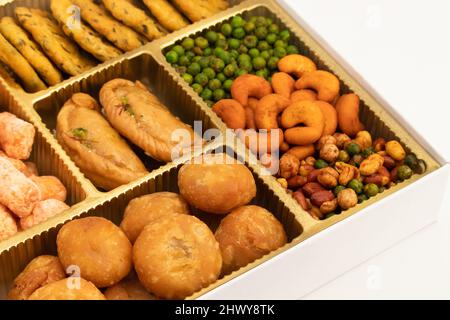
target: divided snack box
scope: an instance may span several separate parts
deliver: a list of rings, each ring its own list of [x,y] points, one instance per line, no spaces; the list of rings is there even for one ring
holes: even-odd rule
[[[253,203],[264,207],[273,213],[282,223],[288,236],[288,244],[196,293],[191,298],[237,299],[280,298],[299,298],[359,263],[433,221],[442,201],[443,193],[433,191],[444,185],[450,170],[435,152],[428,147],[416,133],[405,129],[406,125],[392,116],[392,110],[374,98],[373,92],[363,86],[274,0],[249,0],[245,1],[232,1],[233,6],[226,11],[177,31],[117,58],[99,65],[85,73],[67,80],[47,90],[31,94],[12,89],[0,78],[0,111],[9,111],[34,125],[37,131],[32,157],[41,172],[59,177],[66,186],[71,209],[43,223],[0,243],[0,299],[5,298],[13,280],[34,257],[44,254],[56,254],[56,234],[64,223],[76,218],[95,215],[104,217],[116,223],[120,222],[124,209],[130,200],[141,195],[162,191],[177,191],[177,173],[182,164],[199,153],[226,151],[245,162],[254,174],[258,191]],[[360,119],[373,136],[399,140],[407,150],[414,153],[427,164],[426,171],[343,213],[322,221],[315,220],[277,183],[275,178],[264,174],[264,169],[237,139],[209,142],[204,148],[170,163],[163,165],[142,154],[138,154],[151,173],[138,180],[108,192],[101,192],[84,176],[58,143],[53,134],[58,112],[71,95],[78,92],[88,93],[98,100],[98,91],[105,82],[117,78],[142,81],[177,116],[187,124],[193,125],[194,121],[201,121],[203,130],[216,128],[224,133],[227,127],[206,104],[165,60],[163,51],[182,38],[206,30],[238,14],[245,16],[260,15],[269,17],[294,33],[292,43],[299,47],[300,53],[309,57],[322,69],[332,72],[341,80],[342,92],[354,92],[362,99]],[[48,9],[49,1],[43,0],[0,1],[0,17],[11,14],[16,5]],[[196,212],[213,230],[217,226],[218,220]]]

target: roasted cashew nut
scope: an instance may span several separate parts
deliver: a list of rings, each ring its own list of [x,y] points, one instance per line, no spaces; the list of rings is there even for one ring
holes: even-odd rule
[[[295,82],[295,80],[288,74],[284,72],[278,72],[274,74],[273,73],[271,84],[272,82],[272,86],[275,93],[280,95],[286,98],[290,98],[291,95],[294,90]]]
[[[317,100],[317,93],[312,90],[306,89],[302,89],[304,90],[297,90],[292,93],[290,97],[292,103],[305,100],[313,101]]]
[[[290,100],[287,98],[278,94],[271,94],[262,98],[259,102],[257,107],[255,111],[255,123],[258,129],[267,129],[267,130],[279,128],[277,116],[286,109],[290,104]]]
[[[295,87],[298,90],[303,89],[307,89],[311,88],[318,92],[318,99],[324,101],[332,103],[339,93],[340,89],[340,84],[338,79],[336,76],[329,72],[321,70],[317,70],[312,72],[306,73],[296,82]]]
[[[237,101],[243,106],[247,106],[249,97],[254,97],[260,99],[267,95],[272,93],[272,88],[269,82],[263,78],[258,76],[249,74],[245,74],[235,79],[231,87],[231,94],[233,98]]]
[[[288,154],[292,154],[293,155],[301,161],[302,160],[306,159],[306,158],[314,155],[315,153],[315,149],[313,144],[309,144],[311,145],[300,146],[296,146],[289,149]]]
[[[212,110],[224,121],[228,128],[233,129],[244,129],[246,125],[246,113],[243,106],[238,102],[232,99],[222,99],[213,106]]]
[[[345,94],[340,97],[336,104],[336,112],[337,110],[339,128],[346,134],[351,137],[353,137],[360,131],[364,130],[364,126],[359,119],[359,107],[360,101],[359,97],[355,94]]]
[[[282,126],[287,129],[285,132],[285,139],[287,143],[297,145],[307,145],[312,144],[319,140],[323,133],[325,123],[325,119],[321,110],[314,101],[301,101],[293,104],[284,110],[281,119]],[[303,127],[294,127],[300,124],[306,125]]]
[[[336,110],[332,105],[326,102],[322,101],[315,101],[316,105],[318,105],[320,109],[321,109],[325,119],[325,124],[323,132],[323,136],[332,135],[336,132],[337,127],[338,123],[338,118]]]
[[[256,129],[255,118],[254,111],[251,107],[247,106],[243,109],[245,109],[246,121],[246,128],[249,129]]]
[[[302,77],[305,73],[312,72],[318,70],[315,64],[312,60],[305,56],[297,54],[293,54],[283,57],[278,63],[278,69],[282,72],[295,75],[298,78]]]
[[[281,129],[277,129],[258,131],[251,129],[246,130],[239,130],[237,133],[238,137],[243,141],[247,148],[248,148],[255,154],[261,155],[262,154],[270,154],[278,150],[283,143],[284,139],[283,131]]]

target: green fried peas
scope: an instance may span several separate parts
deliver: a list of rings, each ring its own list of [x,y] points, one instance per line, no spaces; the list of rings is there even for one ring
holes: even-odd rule
[[[233,28],[237,28],[242,27],[245,25],[245,21],[242,17],[238,15],[238,16],[233,17],[231,21],[231,25]]]
[[[185,55],[184,55],[180,57],[179,56],[178,63],[181,66],[187,66],[191,63],[190,62],[189,58]]]
[[[213,96],[214,101],[218,101],[222,99],[224,99],[225,95],[225,91],[223,89],[219,88],[215,90],[214,89]]]
[[[233,29],[232,34],[234,38],[238,39],[242,39],[244,38],[246,34],[244,29],[242,27],[238,27],[240,28]]]
[[[240,68],[246,70],[247,72],[251,72],[253,70],[253,66],[251,61],[243,60],[245,61],[240,62],[239,65]]]
[[[235,77],[237,77],[241,76],[245,74],[248,74],[248,71],[244,69],[238,69],[235,74]]]
[[[259,27],[265,27],[267,25],[267,21],[266,18],[261,16],[262,17],[257,17],[255,23],[256,26]]]
[[[210,67],[215,70],[213,71],[220,72],[224,69],[225,65],[224,61],[218,58],[213,58],[210,62]]]
[[[201,36],[200,36],[195,39],[195,45],[200,48],[203,49],[207,48],[209,45],[208,40],[205,38]]]
[[[361,152],[361,148],[360,148],[359,144],[352,142],[347,146],[346,150],[350,156],[353,156],[359,154]]]
[[[273,46],[275,47],[273,48],[285,48],[287,47],[287,43],[285,41],[281,40],[276,40]]]
[[[231,89],[232,83],[233,85],[233,80],[229,79],[228,79],[224,81],[223,84],[223,88],[227,91],[229,92]]]
[[[268,69],[267,68],[263,68],[265,69],[258,70],[255,74],[260,77],[262,77],[266,79],[268,79],[270,73]]]
[[[257,70],[260,70],[265,68],[266,66],[266,62],[264,58],[260,57],[255,57],[257,58],[253,58],[252,62],[253,64],[253,68]]]
[[[243,44],[248,48],[255,48],[257,46],[258,42],[258,38],[255,36],[251,35],[244,37]]]
[[[328,163],[322,159],[319,159],[315,161],[314,167],[317,169],[322,169],[328,167]]]
[[[221,31],[224,36],[230,36],[233,30],[232,26],[228,23],[224,23],[221,27]]]
[[[212,55],[213,52],[211,48],[209,46],[207,49],[206,47],[203,51],[203,56],[207,57],[208,56]]]
[[[239,49],[240,45],[241,45],[241,41],[237,39],[233,38],[229,38],[231,39],[228,39],[228,44],[229,48],[234,49]]]
[[[204,57],[199,56],[195,56],[190,60],[193,62],[198,62]]]
[[[185,55],[190,61],[194,59],[196,56],[194,52],[190,51],[186,51]]]
[[[348,184],[347,187],[353,189],[357,194],[361,194],[363,191],[363,183],[360,181],[356,179],[352,179]]]
[[[167,62],[169,62],[171,64],[176,64],[178,61],[178,55],[175,51],[171,50],[167,52],[165,57],[166,57]]]
[[[334,195],[337,197],[340,192],[346,189],[346,187],[341,185],[339,185],[335,187],[333,191]]]
[[[286,51],[288,55],[295,54],[299,54],[299,51],[297,47],[293,45],[288,45],[286,49]]]
[[[266,38],[267,43],[272,44],[274,44],[277,40],[277,35],[273,33],[269,33],[266,37],[265,40]]]
[[[200,95],[202,99],[207,100],[211,100],[213,96],[213,93],[211,89],[207,88],[205,88],[201,93]]]
[[[239,64],[244,61],[250,62],[251,61],[251,57],[247,54],[240,54],[237,61],[238,61]]]
[[[285,48],[281,47],[275,47],[274,52],[274,56],[278,58],[282,58],[287,55]]]
[[[269,33],[278,34],[280,30],[279,26],[276,24],[272,23],[268,28],[268,31]]]
[[[271,48],[270,44],[267,41],[263,40],[264,41],[259,41],[257,48],[261,51],[270,50]]]
[[[184,73],[182,76],[183,80],[187,82],[187,83],[191,85],[193,83],[193,79],[194,80],[192,75],[187,73]]]
[[[277,57],[271,57],[268,61],[268,68],[271,70],[276,70],[278,66],[279,58]]]
[[[200,94],[203,90],[203,86],[198,83],[193,83],[192,86],[193,90],[198,94]]]
[[[214,90],[219,89],[221,88],[222,84],[220,81],[221,80],[215,79],[211,79],[208,84],[208,88],[214,91]]]
[[[271,58],[271,56],[268,50],[265,50],[261,52],[260,55],[263,58],[267,61]]]
[[[226,51],[223,52],[216,56],[220,59],[226,64],[230,63],[231,59],[231,58],[230,54]]]
[[[222,83],[227,79],[225,75],[223,74],[225,73],[218,73],[216,76],[217,79]]]
[[[403,165],[398,168],[398,179],[402,181],[406,180],[410,178],[412,178],[411,177],[413,173],[412,169],[408,166],[407,165]]]
[[[248,53],[250,57],[255,58],[259,56],[260,54],[259,50],[257,48],[253,48],[251,49],[250,49]]]
[[[256,28],[255,23],[254,23],[250,21],[249,21],[245,23],[244,28],[244,29],[248,35],[249,34],[252,33],[255,29]]]
[[[268,34],[267,29],[268,28],[264,27],[260,26],[262,27],[257,27],[255,31],[255,34],[257,38],[261,40],[266,38],[267,34]]]
[[[203,49],[197,46],[193,48],[193,52],[197,55],[202,56],[203,54]]]
[[[219,47],[224,49],[228,49],[228,43],[226,39],[218,39],[216,43],[216,47]]]
[[[248,49],[245,45],[241,44],[240,48],[238,50],[240,54],[244,53],[248,53],[249,50]]]
[[[193,76],[195,76],[200,73],[202,68],[201,67],[199,63],[195,63],[195,62],[189,65],[187,69],[187,72]]]
[[[290,39],[291,35],[289,31],[290,30],[284,29],[286,30],[282,30],[279,34],[280,39],[286,42],[288,42]]]
[[[232,77],[235,74],[236,70],[235,66],[231,64],[228,64],[224,69],[223,71],[224,75],[228,77]]]
[[[196,75],[194,79],[196,83],[200,84],[203,88],[204,87],[208,84],[209,80],[207,76],[205,74],[201,73],[200,73]]]
[[[172,49],[172,51],[175,51],[178,55],[180,57],[184,55],[185,53],[185,49],[180,45],[175,45]]]
[[[215,78],[216,77],[216,73],[212,68],[208,67],[204,69],[203,69],[202,73],[206,75],[210,80]]]
[[[211,30],[207,32],[205,36],[207,40],[211,43],[215,43],[218,39],[218,35],[215,31],[211,31]]]
[[[182,47],[186,50],[190,50],[194,48],[195,44],[194,40],[192,38],[188,37],[188,38],[183,39],[182,44],[181,42]]]
[[[202,69],[206,68],[208,67],[210,62],[210,58],[208,57],[201,57],[198,61],[198,63]]]
[[[371,183],[364,186],[364,194],[369,198],[374,196],[378,194],[379,193],[379,189],[377,185],[373,183]]]
[[[229,51],[230,57],[232,59],[237,59],[240,53],[236,50],[232,49],[234,50]]]

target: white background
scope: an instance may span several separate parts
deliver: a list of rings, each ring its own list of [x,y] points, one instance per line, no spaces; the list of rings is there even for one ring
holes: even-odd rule
[[[450,163],[450,0],[438,0],[283,0],[305,21],[342,57],[352,65],[354,69],[413,125]],[[437,189],[436,192],[446,192],[446,199],[438,222],[418,232],[411,237],[350,271],[307,296],[306,299],[393,299],[401,298],[412,299],[450,299],[450,190]]]

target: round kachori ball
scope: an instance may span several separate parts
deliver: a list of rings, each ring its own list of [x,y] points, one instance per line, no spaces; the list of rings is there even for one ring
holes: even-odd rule
[[[157,220],[147,225],[137,239],[133,248],[133,257],[135,269],[140,281],[148,291],[160,298],[169,299],[183,299],[189,296],[217,280],[220,274],[222,262],[219,245],[207,225],[194,216],[188,215],[172,215]]]
[[[233,211],[222,220],[215,234],[216,239],[219,243],[223,260],[223,274],[227,274],[242,267],[256,260],[286,244],[287,238],[282,224],[276,219],[272,213],[259,206],[250,205],[241,207]]]
[[[39,256],[33,259],[26,267],[14,280],[13,285],[8,294],[8,299],[13,300],[26,300],[38,289],[45,286],[50,283],[58,281],[66,278],[66,275],[58,257],[47,255]]]
[[[123,219],[120,225],[121,228],[125,233],[131,242],[134,243],[137,238],[147,224],[166,215],[179,214],[189,214],[189,207],[187,203],[180,195],[169,192],[158,192],[133,199],[128,205],[125,210]]]
[[[178,176],[178,183],[181,194],[186,201],[193,206],[208,213],[225,214],[241,206],[248,204],[256,195],[256,184],[251,171],[243,164],[225,154],[209,154],[194,159],[192,164],[186,164],[180,170]]]
[[[124,280],[108,288],[104,293],[105,298],[108,300],[156,300],[156,297],[155,297],[147,291],[137,279],[130,279],[128,280]]]
[[[81,278],[68,278],[51,283],[37,290],[30,296],[29,300],[105,300],[104,296],[94,284]]]
[[[89,217],[71,221],[62,227],[57,236],[57,251],[61,262],[66,269],[70,266],[74,266],[79,268],[81,277],[91,282],[96,286],[100,288],[108,287],[117,283],[129,274],[132,267],[132,245],[122,230],[110,221],[104,218],[96,217]]]

